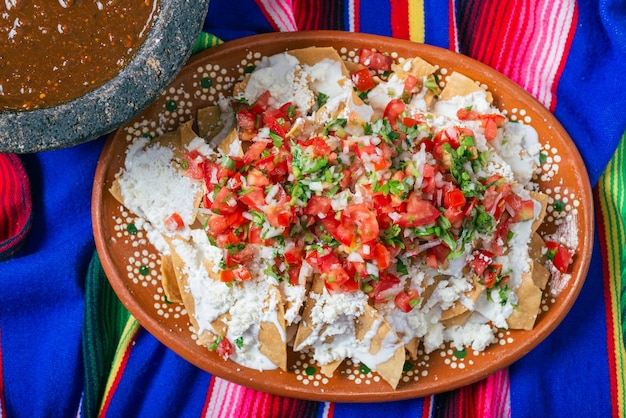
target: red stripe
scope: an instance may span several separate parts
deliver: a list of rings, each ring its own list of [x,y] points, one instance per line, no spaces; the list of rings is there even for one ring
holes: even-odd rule
[[[430,418],[432,415],[433,400],[433,396],[432,395],[430,396],[426,396],[423,400],[422,418]]]
[[[333,418],[334,416],[334,410],[335,404],[334,402],[330,402],[329,404],[327,417],[329,418]]]
[[[255,0],[255,2],[261,11],[265,18],[270,24],[272,26],[273,30],[277,32],[281,30],[280,29],[279,27],[273,19],[261,1],[262,0]]]
[[[215,382],[215,376],[212,375],[210,379],[209,385],[207,391],[207,393],[204,405],[201,413],[201,417],[206,417],[208,412],[208,410],[213,393],[214,386]]]
[[[107,415],[108,407],[109,407],[121,380],[122,379],[125,368],[128,363],[129,358],[136,339],[137,333],[135,333],[131,339],[124,354],[122,361],[118,370],[111,388],[108,393],[103,406],[100,412],[99,417],[104,417]]]
[[[410,39],[410,32],[408,18],[409,11],[408,0],[390,0],[391,10],[391,25],[392,37],[402,39]]]
[[[355,32],[359,32],[360,30],[360,0],[354,0],[353,4],[354,6],[354,28]]]
[[[613,326],[612,299],[611,291],[609,282],[610,278],[608,263],[602,263],[603,274],[605,315],[607,335],[607,355],[609,372],[611,405],[612,409],[612,416],[618,416],[619,411],[618,402],[618,389],[617,376],[619,372],[621,376],[622,371],[618,371],[615,356],[616,350],[618,349],[615,345],[615,330]],[[598,210],[596,214],[597,229],[599,237],[601,254],[604,261],[608,259],[607,241],[605,233],[606,228],[602,211]],[[597,208],[601,208],[598,185],[593,189],[594,201]]]
[[[455,52],[459,52],[458,38],[457,34],[458,32],[457,28],[456,11],[456,4],[455,0],[449,0],[448,8],[449,12],[449,49]]]
[[[578,18],[578,11],[577,2],[574,2],[574,9],[572,19],[572,23],[569,30],[566,43],[557,72],[555,75],[555,82],[552,84],[551,91],[553,98],[552,102],[550,106],[550,111],[553,112],[555,111],[557,102],[557,94],[556,94],[560,79],[564,69],[571,46],[576,30]]]

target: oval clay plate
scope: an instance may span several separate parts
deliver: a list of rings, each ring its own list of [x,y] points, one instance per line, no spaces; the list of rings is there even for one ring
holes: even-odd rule
[[[593,217],[592,194],[586,171],[577,149],[563,128],[548,110],[513,82],[489,67],[467,57],[435,47],[371,35],[324,31],[260,35],[229,42],[194,56],[160,98],[130,123],[112,135],[105,146],[97,170],[93,192],[93,221],[97,248],[111,285],[123,303],[145,328],[171,349],[195,365],[222,378],[259,390],[292,397],[316,400],[350,402],[388,401],[424,396],[457,388],[476,381],[510,364],[526,354],[548,336],[563,319],[577,298],[586,276],[593,243]],[[498,335],[499,341],[481,353],[469,350],[461,356],[447,345],[427,355],[423,353],[404,373],[395,391],[375,373],[363,374],[358,365],[347,362],[328,379],[302,354],[290,354],[288,371],[254,371],[222,359],[216,354],[197,344],[182,304],[167,303],[160,281],[160,256],[148,242],[143,230],[133,230],[135,216],[119,204],[108,191],[123,162],[129,141],[141,135],[156,135],[176,129],[178,125],[195,117],[197,109],[214,103],[221,95],[229,96],[234,83],[264,56],[308,46],[334,46],[345,60],[356,60],[360,47],[376,48],[397,58],[418,56],[437,66],[442,86],[451,71],[458,71],[486,86],[493,94],[495,103],[510,119],[533,125],[539,134],[546,160],[537,171],[537,180],[552,204],[557,198],[565,203],[565,211],[553,211],[551,203],[541,233],[549,233],[567,217],[575,217],[579,246],[570,269],[571,277],[558,295],[553,295],[548,284],[534,329],[530,331],[503,331]]]

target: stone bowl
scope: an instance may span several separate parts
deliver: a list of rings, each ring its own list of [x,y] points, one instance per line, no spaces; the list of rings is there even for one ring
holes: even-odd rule
[[[188,59],[206,16],[209,0],[161,0],[156,17],[144,41],[128,64],[111,80],[78,98],[55,106],[25,111],[16,110],[0,111],[0,152],[27,153],[65,148],[92,140],[111,132],[134,117],[157,98],[176,75]]]

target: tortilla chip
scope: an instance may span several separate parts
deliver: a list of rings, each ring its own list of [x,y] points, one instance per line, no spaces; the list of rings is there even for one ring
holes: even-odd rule
[[[328,377],[332,377],[335,370],[340,366],[343,361],[344,360],[338,360],[331,362],[324,365],[320,366],[320,372],[324,375]]]
[[[441,321],[447,321],[470,310],[469,308],[463,304],[460,300],[457,300],[453,306],[443,311],[441,317]],[[484,289],[483,285],[479,283],[479,276],[473,275],[472,279],[473,283],[473,287],[470,291],[466,292],[465,296],[474,302],[476,302]]]
[[[316,303],[315,298],[308,296],[302,314],[302,318],[299,324],[294,341],[293,345],[296,349],[301,346],[304,341],[312,334],[314,330],[312,324],[311,313]],[[312,293],[321,294],[324,289],[324,281],[316,276],[313,279],[309,295]]]
[[[441,321],[443,325],[447,328],[464,324],[465,322],[473,312],[470,310],[466,310],[466,311],[460,314]]]
[[[123,196],[122,198],[121,188],[119,184],[119,180],[116,178],[112,183],[111,188],[110,186],[109,191],[114,198],[121,204],[124,205]]]
[[[301,64],[312,66],[319,63],[325,59],[329,59],[341,63],[343,75],[349,78],[349,72],[344,62],[336,50],[332,47],[309,47],[300,49],[296,49],[288,51],[289,54],[297,58]]]
[[[171,149],[174,153],[174,158],[180,161],[183,157],[187,150],[186,146],[194,139],[198,137],[197,133],[192,129],[193,120],[191,120],[182,124],[174,131],[168,132],[154,139],[151,143],[158,143]]]
[[[211,138],[221,131],[223,124],[221,120],[221,110],[219,106],[215,105],[199,109],[197,112],[197,123],[199,136],[203,138]]]
[[[239,139],[236,128],[233,128],[227,135],[219,144],[217,147],[224,155],[231,155],[231,147],[235,141],[239,141]],[[239,157],[243,157],[243,150],[240,146],[237,153],[235,156]]]
[[[546,213],[549,199],[547,195],[543,193],[539,192],[535,192],[531,191],[530,196],[541,204],[541,209],[537,219],[534,220],[532,226],[532,232],[535,232],[539,228],[543,221]]]
[[[357,339],[362,341],[365,337],[367,333],[374,329],[376,323],[380,321],[376,334],[372,339],[370,343],[369,353],[374,356],[382,349],[388,349],[388,346],[383,347],[383,344],[388,337],[390,332],[397,345],[392,356],[387,360],[373,367],[368,365],[395,389],[398,384],[402,374],[405,360],[405,350],[399,339],[389,324],[384,320],[376,309],[369,305],[365,305],[364,313],[357,319],[355,332]]]
[[[507,323],[510,329],[515,329],[532,330],[536,321],[537,316],[540,310],[540,306],[542,298],[542,290],[534,284],[532,272],[522,274],[522,282],[517,290],[518,300],[517,307],[507,319]]]
[[[181,294],[172,258],[170,254],[163,254],[161,257],[161,281],[165,296],[169,302],[176,303],[182,302]]]
[[[411,340],[406,343],[405,343],[404,347],[410,358],[410,359],[415,360],[417,359],[418,355],[419,340],[417,337],[413,337]]]
[[[411,74],[419,79],[426,77],[432,74],[436,71],[436,67],[419,57],[415,57],[400,64],[392,64],[392,71],[400,78],[404,79],[407,74]],[[407,70],[405,70],[408,61],[410,61],[410,68]]]
[[[276,299],[277,318],[276,322],[261,322],[258,336],[260,345],[259,351],[271,360],[276,365],[284,371],[287,371],[287,346],[282,336],[286,335],[286,331],[284,315],[284,308],[280,292],[274,285],[270,285],[266,302],[272,305],[271,299]],[[277,323],[282,329],[278,330]]]
[[[448,78],[446,84],[439,97],[442,100],[448,100],[457,96],[466,96],[475,92],[484,91],[487,93],[487,102],[491,103],[493,100],[492,94],[488,91],[480,86],[473,80],[466,76],[456,72],[453,72]]]

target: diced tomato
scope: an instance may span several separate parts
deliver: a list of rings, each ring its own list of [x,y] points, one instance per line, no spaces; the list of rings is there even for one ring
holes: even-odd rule
[[[269,108],[270,101],[272,97],[269,90],[260,95],[254,104],[250,107],[250,111],[257,114],[261,114]]]
[[[441,213],[433,204],[426,200],[421,199],[421,197],[414,192],[412,192],[407,199],[406,213],[400,213],[400,218],[395,222],[402,227],[413,227],[425,225],[435,221],[441,214]]]
[[[224,250],[225,252],[224,260],[226,265],[229,267],[233,267],[237,265],[245,264],[249,262],[254,258],[255,254],[254,248],[250,245],[244,245],[243,249],[235,251],[227,249]],[[237,272],[245,276],[245,272],[241,272]]]
[[[165,221],[165,227],[167,231],[172,232],[176,231],[184,226],[184,222],[182,218],[178,213],[174,212],[173,214],[168,217]]]
[[[492,263],[493,259],[493,254],[487,251],[484,250],[480,251],[474,251],[472,260],[470,260],[469,265],[474,271],[478,276],[482,275],[486,268]]]
[[[290,266],[288,272],[289,280],[290,284],[295,286],[299,284],[299,278],[301,267],[299,266]]]
[[[406,96],[407,102],[410,97],[410,96],[414,91],[418,83],[418,78],[411,74],[407,74],[404,85],[404,89],[403,96]]]
[[[340,291],[347,292],[356,290],[359,288],[358,283],[355,279],[355,277],[348,274],[344,267],[340,264],[334,264],[330,269],[328,273],[324,276],[325,280],[325,284],[326,288],[330,291],[336,292]]]
[[[395,296],[387,291],[400,283],[400,279],[394,275],[390,273],[386,272],[381,272],[379,275],[378,282],[369,282],[374,287],[369,293],[370,298],[376,303],[384,303],[390,300]]]
[[[265,171],[267,173],[273,172],[277,165],[278,159],[276,155],[270,155],[259,159],[254,162],[253,163],[254,166],[260,169]]]
[[[501,264],[493,263],[487,267],[483,273],[480,280],[482,284],[488,288],[492,288],[497,281],[499,275],[500,275],[502,268]]]
[[[462,226],[463,222],[466,217],[465,212],[462,210],[457,209],[453,207],[448,207],[443,214],[448,220],[453,228],[459,228]]]
[[[511,222],[521,222],[534,219],[535,214],[534,211],[535,206],[532,198],[527,200],[521,200],[518,207],[516,212],[512,215]],[[509,197],[515,195],[511,194]],[[508,204],[509,199],[507,199]]]
[[[292,213],[289,208],[289,207],[285,205],[278,204],[276,205],[268,205],[263,207],[262,209],[266,216],[268,222],[273,226],[277,228],[283,227],[287,227],[291,224],[292,218]]]
[[[270,182],[269,178],[260,170],[257,168],[252,168],[248,173],[247,178],[247,182],[249,186],[256,186],[260,187],[269,186]]]
[[[374,254],[374,259],[376,260],[379,270],[385,270],[390,267],[391,261],[391,253],[384,244],[380,243],[376,243],[373,250]]]
[[[506,244],[508,239],[508,235],[510,228],[511,218],[505,215],[503,215],[497,225],[495,230],[491,241],[489,245],[491,252],[495,255],[502,255]]]
[[[496,138],[498,134],[498,127],[502,127],[505,121],[504,116],[496,114],[491,114],[487,115],[480,115],[481,123],[484,131],[483,134],[487,140],[492,140]]]
[[[253,141],[249,148],[245,152],[243,159],[244,164],[247,165],[258,159],[263,151],[267,148],[268,144],[267,142],[259,141]]]
[[[267,111],[263,113],[262,118],[264,126],[269,127],[270,131],[285,139],[286,132],[289,128],[289,126],[283,118],[282,111],[281,113],[279,109],[275,111]]]
[[[354,234],[359,236],[362,244],[373,242],[378,238],[379,230],[379,225],[375,213],[364,203],[358,204],[351,204],[342,212],[341,219],[341,224],[347,229],[353,231]]]
[[[477,112],[473,110],[465,108],[462,108],[457,111],[457,118],[464,121],[467,120],[478,120],[480,116],[481,115]]]
[[[266,245],[265,244],[265,240],[263,240],[261,235],[262,231],[262,229],[254,225],[250,224],[250,225],[248,233],[248,241],[252,244]]]
[[[397,294],[394,299],[394,302],[397,308],[403,312],[407,313],[411,311],[419,302],[420,298],[419,292],[415,289],[412,288],[407,291],[403,291]]]
[[[445,208],[453,208],[459,210],[464,207],[466,203],[466,199],[463,193],[460,189],[456,188],[451,188],[445,191],[444,196],[443,203]]]
[[[265,193],[263,187],[251,187],[246,189],[244,193],[239,196],[239,201],[243,203],[253,210],[258,210],[266,204],[265,199]]]
[[[314,156],[319,157],[323,156],[327,156],[332,152],[330,147],[324,138],[317,136],[316,137],[310,138],[305,141],[301,141],[300,145],[304,147],[312,147],[312,149]]]
[[[366,66],[372,70],[383,71],[390,71],[393,60],[390,56],[381,53],[375,50],[366,48],[361,48],[359,52],[359,63]]]
[[[375,87],[375,83],[371,73],[368,68],[362,68],[352,73],[351,78],[354,84],[356,89],[361,92],[365,92],[370,90]]]
[[[203,179],[204,169],[204,157],[196,149],[191,151],[187,152],[183,155],[184,163],[186,167],[184,173],[187,176],[193,179],[198,180]]]
[[[392,99],[387,105],[384,111],[383,117],[388,120],[394,130],[397,125],[397,120],[400,115],[406,110],[406,105],[402,100],[398,99]]]
[[[568,270],[570,264],[573,257],[572,253],[564,246],[554,241],[547,241],[545,244],[548,251],[547,257],[551,260],[556,268],[560,271],[564,273]]]
[[[245,281],[250,279],[251,275],[247,268],[244,266],[240,266],[234,269],[233,268],[233,273],[236,279],[238,280]]]
[[[232,354],[232,349],[233,351],[232,345],[227,338],[222,338],[217,345],[216,349],[216,353],[225,360],[229,358]]]
[[[305,255],[305,251],[303,247],[296,245],[284,253],[285,261],[290,265],[301,265]]]
[[[248,130],[254,130],[258,128],[257,121],[257,116],[249,110],[245,109],[240,109],[237,113],[237,124],[241,129]]]
[[[214,214],[209,217],[207,225],[207,233],[212,236],[216,236],[222,234],[228,229],[229,225],[225,216],[217,214]]]
[[[426,260],[427,266],[433,269],[438,269],[439,265],[439,262],[436,255],[432,252],[428,252],[430,253],[427,253]]]
[[[232,231],[227,231],[221,234],[215,236],[216,243],[219,248],[225,248],[231,244],[236,244],[240,242],[240,241],[239,237],[235,235]]]
[[[222,187],[215,195],[211,209],[214,213],[219,214],[228,214],[232,213],[236,210],[237,204],[237,198],[236,193],[231,190],[227,187]]]
[[[320,217],[325,217],[329,215],[331,211],[331,201],[328,197],[313,195],[309,200],[304,210],[304,214],[311,216]]]

